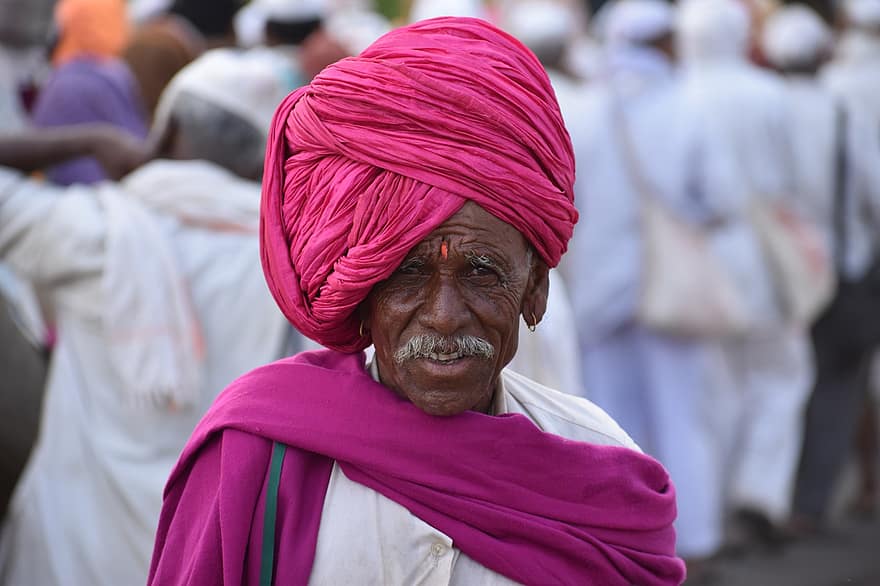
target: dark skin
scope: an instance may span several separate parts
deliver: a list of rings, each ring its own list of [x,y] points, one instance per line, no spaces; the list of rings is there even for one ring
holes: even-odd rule
[[[154,145],[141,142],[109,125],[89,124],[53,129],[29,130],[17,134],[0,137],[0,165],[17,169],[23,172],[36,171],[73,158],[84,156],[91,156],[96,158],[111,178],[118,179],[152,158]]]
[[[537,255],[529,253],[528,243],[519,231],[495,217],[473,202],[469,202],[410,251],[395,273],[372,289],[363,306],[364,324],[371,331],[381,382],[427,413],[440,416],[451,416],[468,410],[489,413],[500,372],[512,360],[517,348],[518,321],[522,317],[530,325],[540,321],[546,310],[549,268]],[[398,364],[394,359],[395,352],[412,337],[421,333],[444,336],[471,335],[489,341],[496,349],[490,360],[471,356],[448,360],[421,358]]]

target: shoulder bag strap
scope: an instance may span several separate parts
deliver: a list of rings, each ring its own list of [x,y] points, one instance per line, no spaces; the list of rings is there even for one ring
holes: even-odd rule
[[[615,130],[625,168],[628,173],[639,196],[643,199],[657,200],[659,192],[645,174],[637,158],[636,150],[632,138],[620,96],[611,94],[610,101],[612,117],[614,122],[613,130]]]
[[[286,449],[286,445],[274,441],[270,464],[270,472],[268,485],[266,491],[261,559],[260,586],[272,586],[274,575],[274,560],[278,495],[280,482],[281,471]]]

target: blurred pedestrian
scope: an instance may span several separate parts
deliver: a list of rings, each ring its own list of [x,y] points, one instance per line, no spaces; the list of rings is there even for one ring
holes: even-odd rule
[[[717,207],[710,186],[703,179],[704,165],[724,162],[706,151],[710,147],[702,142],[697,116],[687,110],[677,74],[674,49],[675,8],[663,0],[621,0],[605,7],[605,59],[601,76],[593,81],[583,99],[588,114],[581,129],[573,131],[578,167],[575,200],[581,216],[565,269],[571,287],[581,345],[585,388],[590,398],[620,421],[640,446],[666,465],[678,489],[677,552],[688,561],[689,573],[696,575],[702,562],[721,546],[720,464],[707,414],[707,394],[714,340],[660,329],[642,320],[640,304],[648,274],[658,269],[647,264],[646,205],[659,205],[684,225],[700,229],[717,222],[724,209]]]
[[[564,62],[567,47],[577,28],[577,14],[568,6],[557,0],[520,0],[503,7],[501,18],[502,28],[522,41],[541,61],[554,88],[567,129],[572,136],[583,126],[582,101],[584,88],[567,73]],[[556,269],[550,271],[550,288],[547,313],[538,332],[529,333],[524,322],[520,327],[520,341],[518,352],[509,365],[511,369],[547,386],[586,397],[582,379],[582,371],[576,326],[569,288],[562,274]]]
[[[167,13],[179,16],[187,20],[204,38],[208,49],[237,46],[237,41],[234,24],[235,15],[244,4],[245,0],[174,0],[167,9]]]
[[[715,153],[728,159],[735,172],[734,177],[707,177],[730,207],[726,223],[713,233],[713,243],[720,263],[730,271],[750,309],[751,325],[744,334],[724,340],[720,375],[706,391],[714,397],[715,433],[725,447],[722,456],[734,532],[739,545],[777,545],[780,540],[779,528],[789,514],[802,430],[802,415],[813,380],[813,366],[807,330],[809,325],[789,316],[780,300],[778,282],[752,213],[761,206],[782,205],[798,208],[800,195],[796,192],[789,117],[790,103],[782,79],[774,72],[762,70],[750,63],[747,57],[752,34],[750,14],[737,0],[684,0],[679,8],[679,39],[685,70],[685,87],[689,110],[703,119],[704,131],[718,147]]]
[[[875,124],[859,100],[846,100],[815,78],[833,48],[832,32],[816,13],[803,6],[785,6],[769,19],[764,34],[765,53],[771,63],[786,75],[795,158],[796,192],[823,227],[827,246],[833,253],[838,279],[838,293],[813,327],[812,336],[817,375],[806,413],[802,453],[794,498],[792,528],[796,534],[816,531],[826,521],[837,479],[853,448],[860,414],[871,409],[867,391],[872,344],[861,340],[861,333],[866,327],[875,331],[873,345],[880,343],[880,331],[867,316],[880,310],[880,293],[872,305],[854,292],[865,289],[861,282],[877,262],[878,235],[880,231],[880,124]]]
[[[823,81],[832,92],[848,102],[855,103],[870,116],[875,128],[880,127],[880,50],[880,0],[847,0],[840,5],[844,30],[835,48],[832,61],[823,68],[821,75]]]
[[[136,27],[122,54],[136,81],[148,121],[151,125],[161,94],[177,72],[200,55],[205,49],[204,39],[185,19],[171,15],[164,15]]]
[[[129,38],[130,29],[124,0],[62,0],[56,5],[55,18],[57,41],[51,52],[53,71],[41,88],[32,115],[33,126],[44,128],[89,123],[107,123],[116,126],[137,138],[145,138],[148,130],[145,114],[136,80],[127,65],[119,58]],[[107,177],[97,161],[81,158],[47,169],[46,176],[56,184],[95,183]]]
[[[167,89],[157,114],[156,137],[165,158],[148,163],[118,182],[66,190],[39,184],[5,168],[0,176],[0,257],[52,297],[61,335],[53,356],[38,444],[13,498],[0,543],[0,582],[9,586],[71,584],[119,585],[145,583],[165,480],[186,439],[218,391],[248,369],[280,356],[290,332],[260,276],[258,237],[261,170],[269,119],[283,94],[272,73],[223,50],[205,55],[182,70]],[[114,162],[133,149],[123,142],[74,130],[57,136],[0,140],[0,161],[26,172],[55,158],[87,150]]]

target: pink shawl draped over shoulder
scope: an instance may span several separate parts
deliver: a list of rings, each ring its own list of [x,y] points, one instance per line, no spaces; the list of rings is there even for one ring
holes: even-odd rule
[[[333,461],[338,462],[346,476],[386,496],[453,539],[454,545],[484,566],[523,584],[674,585],[683,581],[683,564],[674,554],[675,495],[669,477],[657,461],[629,449],[580,443],[543,432],[522,415],[491,416],[470,412],[447,418],[429,416],[370,378],[364,367],[364,355],[321,351],[303,354],[257,369],[226,388],[198,427],[168,481],[150,575],[149,584],[258,584],[267,478],[273,441],[290,446],[283,461],[276,528],[275,575],[277,584],[307,584],[314,558],[320,518]]]

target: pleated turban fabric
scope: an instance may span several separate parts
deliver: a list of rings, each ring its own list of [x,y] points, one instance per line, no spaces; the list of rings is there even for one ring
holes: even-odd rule
[[[374,285],[390,276],[411,249],[470,200],[519,230],[549,266],[556,266],[566,249],[578,216],[573,204],[574,160],[572,146],[549,81],[539,61],[519,41],[480,19],[445,17],[417,22],[384,35],[358,56],[338,61],[284,100],[277,109],[270,130],[263,183],[261,211],[261,256],[268,285],[283,313],[300,332],[323,345],[342,352],[356,352],[371,344],[369,332],[360,332],[357,308]]]

